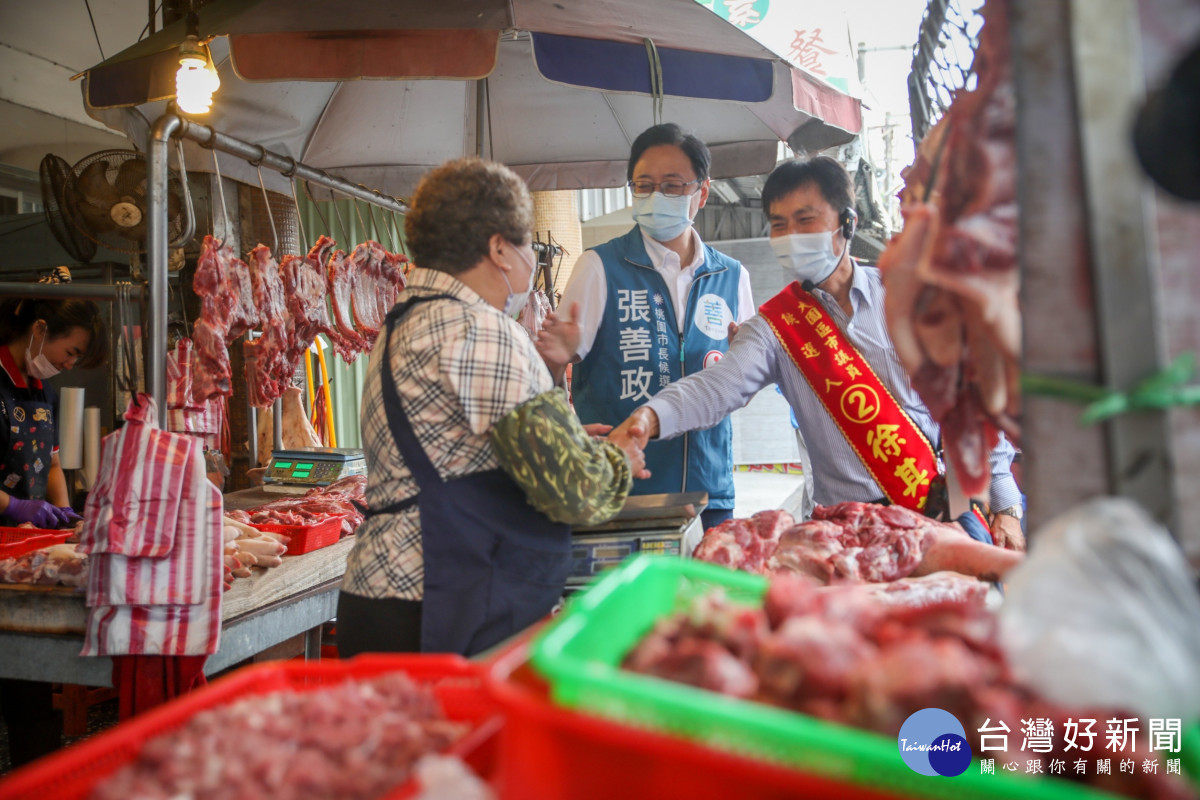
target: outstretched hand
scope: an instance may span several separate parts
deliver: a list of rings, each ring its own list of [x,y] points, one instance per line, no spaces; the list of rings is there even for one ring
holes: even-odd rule
[[[645,479],[650,477],[651,473],[645,467],[644,445],[647,440],[644,429],[636,425],[628,427],[622,425],[608,435],[608,440],[622,449],[629,461],[632,474],[635,479]]]
[[[634,477],[639,480],[651,477],[650,471],[645,469],[645,463],[643,451],[650,439],[658,434],[658,417],[652,409],[644,407],[636,410],[623,422],[609,434],[608,439],[616,443],[630,456]],[[638,461],[629,454],[636,449]]]
[[[585,432],[590,436],[594,438],[602,438],[611,431],[613,430],[613,426],[602,423],[591,423],[583,425]]]
[[[565,319],[553,311],[548,314],[539,333],[536,344],[538,352],[551,370],[562,370],[575,358],[581,338],[580,327],[578,323],[579,303],[573,302]]]

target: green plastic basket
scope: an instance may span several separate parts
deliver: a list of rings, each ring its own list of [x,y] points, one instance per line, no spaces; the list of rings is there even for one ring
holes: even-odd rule
[[[1034,800],[1099,800],[1117,796],[1057,778],[1012,773],[981,774],[977,759],[964,774],[952,779],[919,775],[903,764],[894,738],[620,669],[620,662],[657,620],[685,606],[693,598],[720,588],[732,600],[758,606],[767,588],[767,579],[698,561],[642,554],[609,571],[584,593],[573,597],[563,614],[533,641],[532,663],[547,679],[557,702],[637,726],[663,731],[720,749],[780,763],[856,785],[912,796],[956,800],[963,798],[999,799],[1017,796]],[[1200,750],[1200,730],[1194,727],[1185,732],[1181,752],[1185,770],[1194,776],[1195,751]]]

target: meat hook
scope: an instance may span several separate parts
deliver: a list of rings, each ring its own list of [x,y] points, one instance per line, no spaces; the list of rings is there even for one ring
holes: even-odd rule
[[[256,167],[261,190],[262,189],[264,201],[268,218],[272,232],[273,242],[272,254],[278,257],[278,240],[276,227],[270,205],[269,198],[261,172],[261,166],[259,163]]]

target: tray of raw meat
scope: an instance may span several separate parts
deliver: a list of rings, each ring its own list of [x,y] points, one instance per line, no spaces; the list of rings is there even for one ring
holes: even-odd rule
[[[1101,721],[1126,715],[1113,708],[1066,709],[1050,702],[1017,683],[1000,643],[997,618],[984,604],[952,592],[935,602],[907,603],[879,595],[882,584],[817,585],[809,576],[790,572],[759,575],[689,559],[641,554],[611,570],[578,597],[532,644],[532,664],[551,686],[553,699],[562,705],[841,782],[849,794],[863,791],[916,797],[1069,800],[1112,798],[1111,792],[1149,798],[1196,798],[1199,783],[1164,770],[1102,775],[1098,763],[1102,758],[1146,760],[1169,758],[1169,753],[1151,752],[1143,736],[1123,753],[1071,751],[1060,735],[1052,752],[1031,749],[1021,735],[1023,720],[1045,720],[1062,732],[1068,719]],[[897,749],[902,727],[910,716],[931,707],[955,716],[975,757],[954,780],[911,770]],[[1005,753],[982,753],[979,729],[1005,721],[1012,733]],[[1072,769],[1035,776],[1003,771],[1001,762],[1032,763],[1038,759],[1070,762]],[[1200,725],[1183,731],[1182,753],[1200,745]],[[980,767],[980,754],[997,756],[992,774]],[[1084,775],[1077,775],[1074,765],[1078,759],[1091,760]]]
[[[342,800],[399,800],[433,784],[449,797],[489,797],[485,782],[493,769],[495,738],[503,722],[482,688],[481,667],[453,655],[370,655],[344,661],[313,663],[295,661],[266,663],[245,668],[86,741],[20,769],[0,783],[0,797],[57,800],[128,798],[338,798]]]

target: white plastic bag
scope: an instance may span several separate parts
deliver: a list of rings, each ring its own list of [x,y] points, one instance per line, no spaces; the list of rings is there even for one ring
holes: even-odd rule
[[[1186,560],[1169,534],[1135,503],[1125,499],[1103,498],[1086,503],[1055,519],[1033,539],[1034,544],[1025,562],[1008,575],[1006,598],[1000,613],[1003,642],[1017,680],[1051,700],[1070,707],[1106,707],[1136,713],[1142,717],[1200,718],[1200,599]]]

